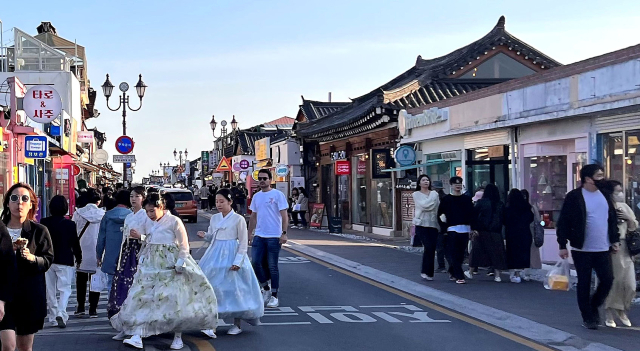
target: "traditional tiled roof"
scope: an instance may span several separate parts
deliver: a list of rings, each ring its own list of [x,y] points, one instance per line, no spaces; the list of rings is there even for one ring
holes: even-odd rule
[[[276,128],[277,129],[290,129],[292,128],[295,121],[295,119],[290,117],[285,116],[269,122],[262,124],[263,128],[270,129]]]
[[[303,103],[299,107],[299,111],[303,114],[307,121],[314,121],[320,118],[322,118],[343,108],[350,104],[350,102],[326,102],[310,100],[305,100],[303,96]]]
[[[415,65],[405,72],[387,83],[372,91],[355,99],[343,108],[311,123],[297,123],[296,134],[305,138],[326,141],[344,137],[382,126],[388,123],[397,121],[398,110],[423,106],[472,91],[503,82],[509,79],[462,79],[458,78],[466,68],[471,67],[475,61],[483,59],[496,52],[496,48],[507,49],[523,59],[531,66],[540,70],[555,67],[561,64],[538,51],[509,33],[505,29],[505,19],[503,15],[495,27],[484,37],[466,46],[441,57],[425,60],[419,55]]]

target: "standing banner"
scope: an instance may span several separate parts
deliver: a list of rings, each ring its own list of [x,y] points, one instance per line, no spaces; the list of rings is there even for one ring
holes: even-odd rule
[[[324,213],[325,205],[322,203],[315,203],[311,205],[311,209],[310,226],[313,227],[320,228],[322,224]]]

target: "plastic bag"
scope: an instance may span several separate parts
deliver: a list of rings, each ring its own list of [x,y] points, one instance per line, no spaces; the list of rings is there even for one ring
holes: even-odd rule
[[[90,287],[90,291],[93,292],[101,292],[106,289],[108,288],[108,277],[107,273],[105,273],[98,269],[96,273],[91,276]]]
[[[568,259],[562,259],[547,273],[546,278],[544,282],[544,287],[549,290],[555,290],[568,291],[570,287],[570,265]]]

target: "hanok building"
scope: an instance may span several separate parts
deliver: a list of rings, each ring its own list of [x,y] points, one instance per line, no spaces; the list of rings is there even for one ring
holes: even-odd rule
[[[495,27],[481,39],[441,57],[427,60],[418,55],[415,65],[394,79],[364,95],[354,99],[345,106],[336,111],[307,122],[298,121],[295,129],[304,146],[315,151],[316,163],[304,162],[312,168],[317,166],[318,180],[307,178],[311,192],[317,192],[328,216],[341,219],[344,226],[357,230],[390,236],[398,234],[402,228],[402,219],[413,216],[413,209],[409,199],[400,199],[401,190],[417,178],[417,168],[424,168],[425,164],[416,164],[394,170],[394,151],[400,137],[397,121],[400,109],[427,108],[431,104],[513,79],[529,75],[555,67],[561,64],[505,31],[505,18],[501,17]],[[437,171],[444,176],[439,180],[442,184],[451,176],[461,174],[460,154],[447,155],[447,162],[432,165],[446,169]],[[500,172],[493,165],[496,160],[487,158],[477,161],[488,166],[487,172]],[[508,166],[501,171],[508,172],[509,151],[501,153],[501,162]],[[432,153],[432,150],[417,150],[417,153]],[[442,160],[446,156],[434,154],[435,159]],[[306,110],[301,105],[300,112],[306,116]],[[495,177],[492,181],[499,182],[501,178]],[[314,170],[307,170],[307,174],[313,174]],[[446,121],[446,117],[436,119]],[[423,158],[417,157],[418,163]]]

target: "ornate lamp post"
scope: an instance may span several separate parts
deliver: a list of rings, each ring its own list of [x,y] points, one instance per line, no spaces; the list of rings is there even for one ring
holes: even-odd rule
[[[123,135],[126,135],[126,116],[127,108],[131,111],[139,111],[142,106],[142,102],[147,86],[142,80],[140,73],[139,80],[135,86],[137,94],[140,100],[140,106],[136,109],[131,108],[129,104],[129,96],[126,94],[129,89],[129,84],[125,82],[119,83],[119,89],[122,93],[122,96],[119,96],[119,104],[117,108],[113,109],[109,106],[109,100],[113,92],[114,86],[110,81],[108,73],[106,79],[102,86],[103,92],[106,98],[108,109],[115,112],[122,108],[123,126]],[[127,166],[125,162],[123,165],[123,182],[127,183]]]

